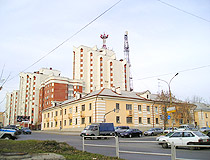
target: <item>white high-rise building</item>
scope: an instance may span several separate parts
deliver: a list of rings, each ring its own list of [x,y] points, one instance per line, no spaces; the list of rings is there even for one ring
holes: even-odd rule
[[[89,93],[104,88],[116,88],[120,87],[121,90],[130,91],[129,80],[129,65],[128,65],[126,60],[116,60],[116,56],[114,52],[114,51],[105,48],[99,49],[96,46],[92,48],[81,45],[78,48],[74,47],[73,50],[73,79],[77,79],[81,80],[85,82],[85,93]]]
[[[7,93],[6,98],[6,104],[5,117],[4,126],[9,125],[13,125],[15,124],[17,120],[16,118],[19,113],[18,112],[19,95],[19,90],[15,90],[11,93]]]
[[[30,119],[29,124],[35,125],[34,124],[38,121],[39,101],[39,90],[41,86],[42,81],[43,81],[49,76],[60,76],[60,71],[45,68],[43,68],[38,71],[33,73],[27,72],[29,73],[20,73],[20,82],[19,91],[20,89],[19,97],[19,101],[18,114],[20,114],[16,116],[30,116]]]

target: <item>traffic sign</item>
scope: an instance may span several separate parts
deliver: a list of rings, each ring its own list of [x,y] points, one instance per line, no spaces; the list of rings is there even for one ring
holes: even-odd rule
[[[168,115],[168,119],[172,118],[170,117],[172,116]]]

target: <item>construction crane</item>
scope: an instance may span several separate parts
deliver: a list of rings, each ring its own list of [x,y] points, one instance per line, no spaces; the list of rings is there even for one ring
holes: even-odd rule
[[[128,36],[128,31],[126,31],[124,37],[124,55],[126,60],[129,67],[130,69],[131,65],[129,55],[129,51]],[[133,91],[133,81],[131,71],[131,69],[129,73],[130,75],[129,76],[130,90],[131,91]]]

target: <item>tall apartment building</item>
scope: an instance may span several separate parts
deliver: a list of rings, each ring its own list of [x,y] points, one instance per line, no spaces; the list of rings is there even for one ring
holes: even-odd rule
[[[114,52],[114,51],[105,48],[99,49],[96,46],[92,48],[81,45],[78,48],[74,47],[73,50],[73,79],[78,79],[84,81],[85,85],[85,93],[89,93],[104,88],[111,88],[115,87],[116,88],[120,87],[121,90],[130,91],[129,80],[130,82],[129,76],[129,72],[130,70],[126,60],[116,60],[116,56]]]
[[[46,80],[41,83],[41,86],[39,92],[39,113],[38,124],[41,125],[42,117],[42,110],[50,107],[58,102],[60,102],[64,101],[68,99],[72,99],[81,95],[84,88],[83,87],[83,83],[82,81],[74,80],[64,77],[53,76],[49,76]]]
[[[16,90],[11,93],[7,93],[6,98],[6,103],[5,118],[4,124],[5,126],[8,125],[12,125],[16,123],[17,121],[17,119],[16,119],[19,113],[18,110],[19,96],[19,92],[20,91]]]

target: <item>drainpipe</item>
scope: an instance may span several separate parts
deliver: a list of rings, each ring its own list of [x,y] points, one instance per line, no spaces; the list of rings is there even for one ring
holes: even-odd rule
[[[97,101],[99,94],[96,95],[95,108],[95,123],[97,123],[96,118],[96,108],[97,104],[96,106],[97,102]]]

